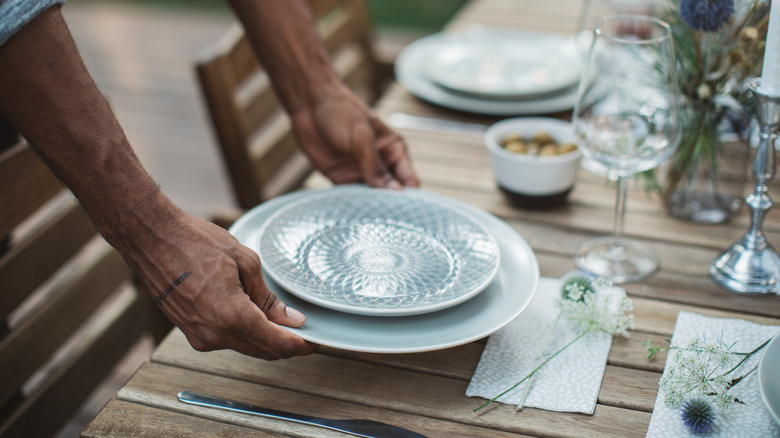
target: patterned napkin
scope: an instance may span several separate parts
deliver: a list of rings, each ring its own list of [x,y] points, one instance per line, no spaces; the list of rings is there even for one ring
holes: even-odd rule
[[[706,342],[715,342],[722,338],[727,345],[735,343],[731,351],[747,352],[752,350],[776,334],[780,333],[780,326],[770,326],[753,323],[744,320],[709,317],[689,312],[680,312],[676,323],[671,345],[682,346],[687,345],[692,338],[701,338]],[[756,370],[729,391],[746,404],[734,404],[725,411],[718,410],[718,417],[707,437],[769,437],[780,436],[780,427],[774,421],[763,403],[760,393]],[[693,437],[697,436],[688,430],[682,422],[680,410],[666,406],[663,394],[659,390],[648,431],[647,437]],[[742,375],[759,362],[764,350],[753,356],[740,367]],[[665,367],[665,372],[673,365],[674,355],[669,353]]]
[[[522,315],[490,337],[466,392],[466,396],[477,396],[489,399],[499,394],[523,378],[544,359],[538,360],[539,356],[553,353],[577,336],[578,332],[563,318],[558,319],[561,279],[542,278],[532,301]],[[533,377],[525,406],[563,412],[593,413],[604,373],[612,339],[610,335],[598,331],[587,335],[570,346],[542,367]],[[527,385],[528,380],[497,401],[518,405]],[[616,297],[626,294],[622,288],[610,287],[603,291]]]

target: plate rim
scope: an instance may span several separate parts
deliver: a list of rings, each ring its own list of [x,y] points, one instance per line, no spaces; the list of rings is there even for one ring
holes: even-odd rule
[[[534,97],[538,98],[570,88],[578,83],[584,66],[584,57],[575,55],[576,46],[574,40],[561,34],[551,33],[534,33],[493,28],[476,35],[466,32],[450,33],[443,39],[448,44],[468,44],[472,46],[478,46],[487,42],[492,49],[495,45],[488,42],[502,42],[502,49],[511,44],[507,41],[507,37],[529,41],[533,39],[534,45],[541,44],[570,45],[573,53],[564,54],[560,52],[555,52],[561,60],[572,59],[578,63],[576,69],[572,69],[565,80],[560,81],[557,85],[540,86],[536,91],[494,91],[482,90],[472,87],[462,87],[454,84],[447,79],[447,75],[437,75],[436,72],[442,72],[442,64],[435,61],[440,57],[435,55],[428,61],[425,70],[432,82],[454,92],[472,96],[478,98],[487,98],[509,100],[513,99],[524,100],[529,100]],[[445,46],[440,48],[439,56],[447,50],[455,48]]]
[[[500,99],[482,99],[464,94],[451,92],[444,88],[437,85],[421,74],[420,67],[423,63],[417,61],[428,56],[430,51],[435,50],[438,41],[452,34],[443,32],[429,35],[421,38],[411,43],[400,52],[394,65],[394,69],[398,83],[410,93],[424,100],[443,107],[472,113],[499,116],[513,116],[547,114],[570,110],[574,107],[579,90],[579,83],[553,94],[539,96],[535,98],[518,100]]]
[[[378,318],[337,312],[311,305],[311,312],[300,308],[311,322],[321,318],[327,320],[330,313],[338,313],[339,322],[338,329],[331,327],[332,333],[318,334],[305,324],[300,328],[283,327],[308,341],[329,347],[358,352],[388,354],[417,353],[455,347],[486,337],[499,330],[521,315],[533,298],[537,290],[540,278],[538,262],[530,246],[516,231],[503,221],[489,213],[455,199],[456,205],[472,212],[482,220],[493,221],[492,225],[503,230],[511,235],[513,240],[512,251],[517,251],[529,263],[525,270],[530,273],[522,299],[506,314],[499,315],[476,313],[471,312],[474,302],[481,299],[488,300],[493,310],[506,310],[508,306],[499,301],[507,292],[496,292],[497,296],[491,300],[490,291],[451,308],[432,314],[393,318]],[[455,313],[462,310],[468,315],[481,321],[485,327],[478,330],[464,325],[465,321],[455,318],[448,327],[436,326],[457,333],[457,337],[443,341],[439,338],[432,339],[433,334],[427,331],[413,338],[405,337],[395,340],[407,342],[399,346],[377,343],[377,337],[372,337],[371,342],[352,341],[341,336],[344,330],[356,330],[373,326],[372,322],[379,319],[390,325],[399,324],[425,330],[426,326],[422,321],[433,315]],[[265,209],[273,208],[295,198],[300,191],[272,199],[254,208],[238,219],[230,229],[231,233],[239,239],[247,239],[246,234],[252,232],[241,229]],[[285,301],[285,293],[276,284],[269,281],[268,287]],[[442,200],[449,199],[444,196],[426,192],[427,196],[437,197]],[[385,334],[391,337],[403,336],[391,331]],[[294,296],[289,295],[290,300],[298,300]],[[301,299],[301,304],[309,305]],[[329,189],[337,189],[342,186],[337,186]],[[307,191],[325,189],[308,189]],[[408,188],[404,190],[420,190]]]
[[[771,400],[770,402],[764,382],[766,373],[770,372],[768,363],[769,359],[765,359],[771,350],[778,358],[775,362],[780,362],[780,333],[776,333],[767,346],[766,349],[759,362],[758,369],[759,391],[762,399],[767,410],[776,422],[780,425],[780,402],[774,406]],[[778,394],[776,399],[780,400],[780,394]]]
[[[469,291],[452,299],[416,307],[392,308],[385,308],[367,307],[338,303],[298,290],[273,270],[268,268],[268,264],[260,251],[258,253],[265,272],[277,283],[289,293],[299,298],[330,309],[362,315],[393,317],[422,314],[440,310],[457,305],[472,298],[483,291],[493,280],[497,274],[501,264],[501,256],[497,240],[488,229],[471,214],[447,205],[440,201],[427,199],[415,192],[409,192],[418,199],[433,204],[460,216],[481,230],[496,250],[496,260],[491,270],[480,283],[476,285]],[[292,201],[278,209],[265,220],[256,234],[255,246],[259,249],[263,234],[270,225],[272,221],[288,211],[300,205],[326,197],[336,195],[331,191],[319,191]],[[367,193],[364,187],[344,187],[344,192]],[[396,189],[373,189],[379,193],[390,195],[400,194]]]

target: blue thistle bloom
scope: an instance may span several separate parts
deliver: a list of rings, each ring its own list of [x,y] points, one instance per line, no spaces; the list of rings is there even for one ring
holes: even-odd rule
[[[681,0],[679,8],[680,16],[693,30],[711,32],[716,31],[729,21],[734,12],[734,0]]]
[[[705,433],[710,430],[715,420],[716,415],[713,407],[706,399],[699,397],[687,400],[682,406],[681,411],[682,421],[688,429],[695,433]]]

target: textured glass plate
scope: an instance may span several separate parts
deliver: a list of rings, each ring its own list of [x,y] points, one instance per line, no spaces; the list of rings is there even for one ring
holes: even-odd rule
[[[582,51],[576,46],[571,38],[550,34],[534,34],[504,30],[488,30],[474,35],[467,33],[450,35],[442,40],[440,49],[429,62],[428,75],[432,81],[444,87],[455,91],[487,98],[518,98],[542,95],[571,87],[579,81],[583,65]]]
[[[767,408],[777,423],[780,424],[780,335],[776,335],[767,346],[765,352],[760,361],[758,371],[759,387],[762,398]]]
[[[322,306],[350,313],[395,316],[429,312],[455,305],[468,299],[483,290],[495,276],[499,265],[498,246],[491,234],[467,214],[419,196],[417,192],[373,189],[355,187],[335,192],[317,193],[291,204],[272,215],[261,229],[257,249],[264,267],[276,282],[293,294]]]
[[[288,293],[271,278],[266,276],[267,285],[282,301],[306,314],[306,322],[301,328],[286,328],[309,341],[330,347],[353,351],[376,353],[411,353],[438,350],[468,343],[490,335],[521,315],[535,293],[539,277],[539,266],[531,248],[517,232],[495,216],[455,200],[415,189],[420,196],[440,202],[470,214],[496,238],[501,256],[499,270],[495,278],[482,293],[460,304],[437,312],[391,318],[377,317],[346,313],[325,308],[300,299]],[[311,195],[310,190],[288,194],[265,202],[242,216],[229,230],[243,244],[251,246],[258,240],[258,230],[275,211],[297,200]],[[325,191],[339,191],[352,186],[339,186]]]

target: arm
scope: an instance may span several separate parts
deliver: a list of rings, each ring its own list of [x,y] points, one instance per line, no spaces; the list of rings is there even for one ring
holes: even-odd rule
[[[266,69],[283,104],[291,118],[295,132],[301,146],[318,169],[336,183],[364,182],[377,187],[399,188],[403,186],[418,186],[419,182],[413,170],[402,139],[388,127],[340,81],[332,67],[329,57],[318,36],[307,6],[303,0],[266,1],[256,0],[227,0],[241,21],[260,61]]]
[[[299,326],[305,321],[303,315],[286,307],[268,289],[263,280],[258,256],[219,227],[188,215],[172,204],[141,166],[110,109],[85,68],[59,9],[48,8],[0,47],[0,107],[43,159],[79,200],[107,241],[118,249],[138,274],[168,317],[183,331],[194,348],[202,351],[229,348],[257,357],[272,359],[310,353],[314,347],[276,324]]]

